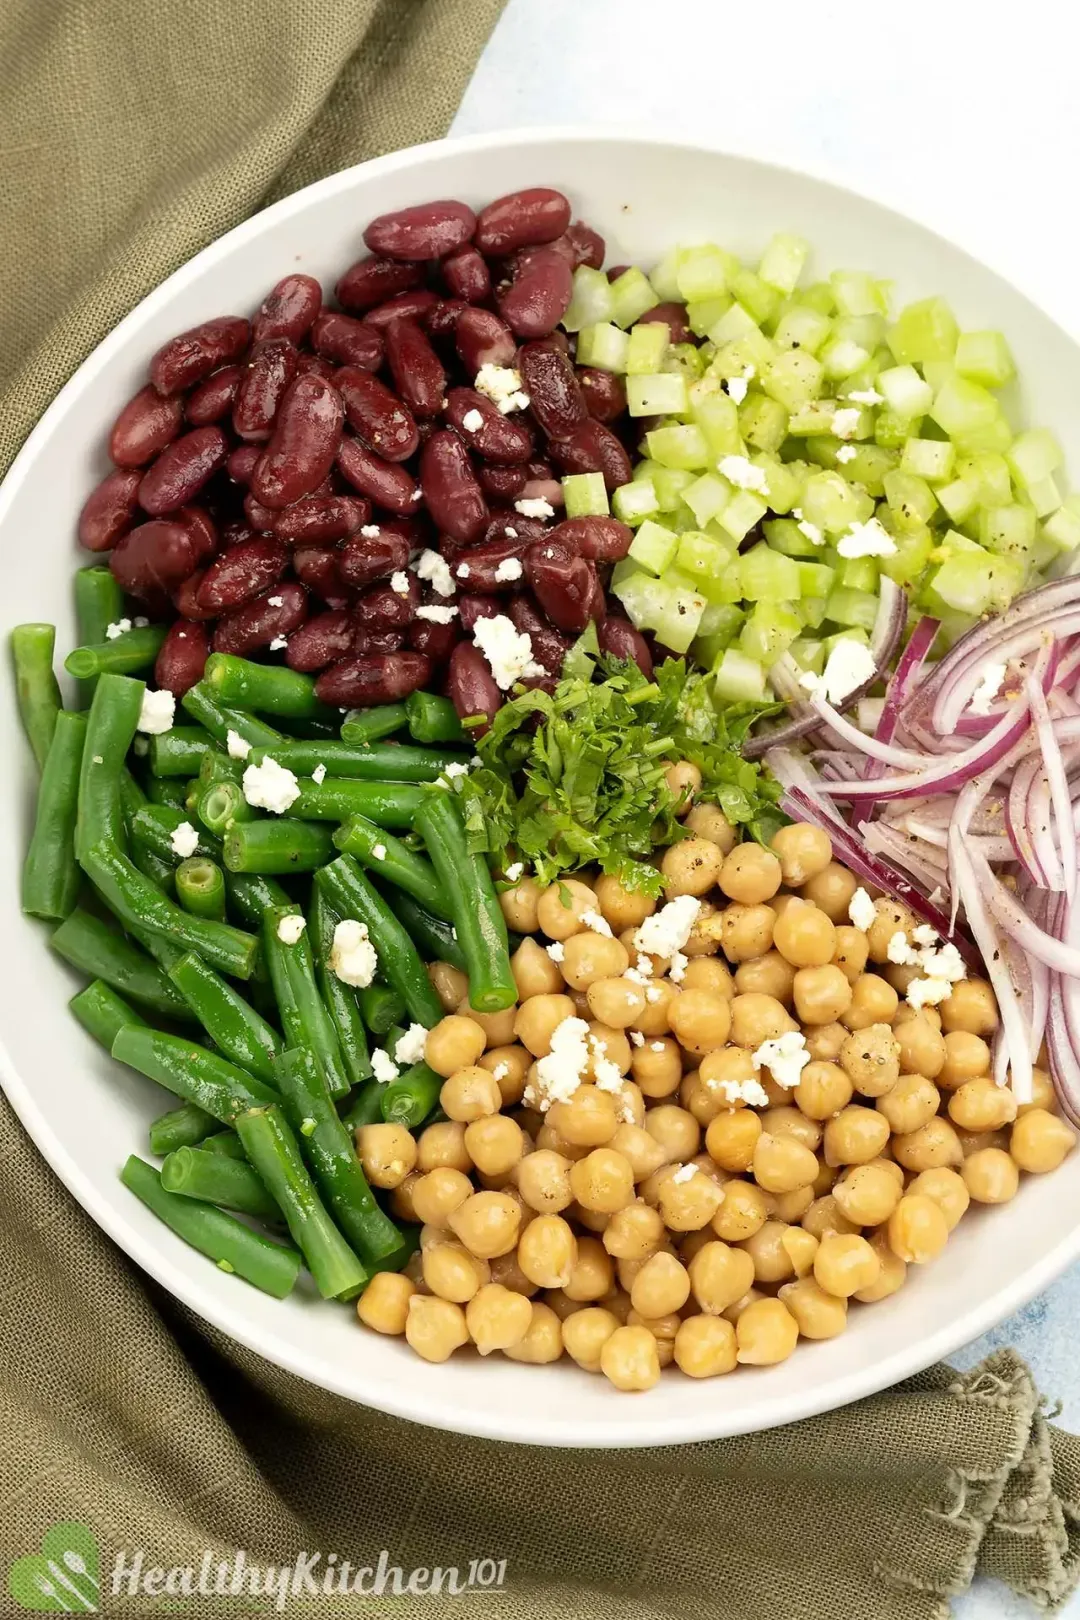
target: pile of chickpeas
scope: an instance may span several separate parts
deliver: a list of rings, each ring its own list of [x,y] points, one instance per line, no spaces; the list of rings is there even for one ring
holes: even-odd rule
[[[447,1015],[428,1035],[425,1060],[441,1075],[443,1120],[412,1134],[390,1123],[360,1127],[356,1146],[373,1185],[389,1190],[396,1217],[421,1224],[420,1248],[403,1273],[376,1274],[357,1304],[360,1321],[383,1334],[401,1335],[427,1361],[442,1362],[463,1345],[535,1364],[565,1355],[623,1390],[648,1390],[670,1362],[694,1379],[784,1361],[801,1338],[826,1340],[845,1330],[851,1300],[869,1305],[898,1291],[909,1268],[936,1257],[970,1204],[1004,1204],[1016,1194],[1020,1173],[1053,1171],[1074,1147],[1074,1134],[1057,1114],[1049,1075],[1037,1068],[1031,1104],[993,1083],[989,1042],[999,1022],[993,991],[983,979],[965,978],[939,1006],[917,1010],[901,999],[918,970],[889,962],[888,942],[899,930],[909,939],[918,920],[902,905],[880,896],[867,933],[848,921],[857,879],[834,859],[826,833],[798,823],[781,829],[769,849],[742,842],[716,806],[694,804],[685,816],[688,836],[662,855],[664,899],[690,894],[702,900],[678,983],[668,977],[669,961],[651,956],[651,989],[625,972],[638,966],[635,930],[661,904],[607,876],[579,873],[543,889],[526,876],[500,896],[509,927],[527,936],[512,958],[519,1004],[489,1017],[469,1008],[465,975],[443,962],[429,970]],[[586,1019],[598,1055],[622,1075],[618,1089],[589,1065],[577,1090],[541,1111],[535,1064],[550,1051],[553,1032],[569,1017]],[[787,1090],[751,1057],[764,1042],[801,1029],[811,1059]],[[729,1101],[734,1085],[760,1081],[767,1107]],[[588,926],[587,914],[603,917],[611,936]]]

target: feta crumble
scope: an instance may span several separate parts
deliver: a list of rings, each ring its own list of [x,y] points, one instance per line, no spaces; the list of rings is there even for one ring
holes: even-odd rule
[[[838,554],[844,559],[853,559],[870,556],[891,556],[896,554],[896,544],[876,517],[871,517],[866,523],[855,523],[837,543]]]
[[[369,538],[378,538],[381,532],[379,524],[366,524],[360,527],[359,533],[362,537]]]
[[[371,1061],[372,1071],[375,1079],[381,1082],[389,1082],[398,1078],[400,1071],[397,1065],[385,1049],[377,1048],[371,1052]]]
[[[750,363],[744,370],[741,375],[727,379],[725,386],[727,394],[735,403],[740,404],[745,400],[749,385],[756,373],[756,368]]]
[[[409,581],[407,573],[403,570],[398,570],[392,574],[390,583],[391,589],[395,594],[405,596],[409,594]]]
[[[849,904],[848,913],[852,925],[864,933],[868,931],[876,919],[876,907],[868,892],[860,886],[854,893]]]
[[[833,705],[840,703],[854,691],[871,680],[876,671],[876,665],[869,648],[854,640],[844,638],[833,647],[820,678],[809,670],[800,675],[798,684],[811,694],[819,692]]]
[[[245,799],[253,807],[265,809],[275,814],[284,814],[301,794],[297,775],[268,756],[260,764],[246,766],[242,780],[242,787]]]
[[[524,863],[519,861],[512,864],[506,868],[505,875],[506,880],[512,883],[516,883],[520,878],[524,871]]]
[[[316,766],[312,772],[312,781],[318,785],[321,785],[327,774],[327,768],[325,764],[320,762]]]
[[[845,439],[851,438],[858,429],[861,413],[860,408],[856,407],[838,409],[832,416],[832,430],[835,436]]]
[[[602,1038],[590,1033],[589,1046],[592,1057],[592,1071],[594,1082],[598,1090],[614,1093],[621,1093],[623,1086],[623,1077],[618,1065],[605,1056],[608,1048],[607,1042]]]
[[[928,977],[913,980],[907,989],[906,999],[909,1005],[917,1009],[927,1005],[937,1005],[951,994],[953,986],[950,980],[943,978]]]
[[[107,640],[114,640],[132,629],[132,621],[128,618],[124,617],[107,625],[105,635]]]
[[[720,459],[718,466],[719,473],[739,489],[764,494],[768,494],[768,480],[764,470],[754,465],[747,457],[740,455],[728,455]]]
[[[395,1051],[395,1062],[410,1066],[419,1062],[423,1059],[426,1045],[427,1031],[421,1024],[414,1022],[398,1040]]]
[[[468,774],[470,766],[462,762],[452,761],[444,767],[443,775],[451,780]]]
[[[544,1113],[553,1102],[567,1100],[576,1092],[589,1065],[591,1055],[588,1048],[589,1027],[586,1021],[577,1017],[568,1017],[552,1033],[550,1053],[537,1060],[535,1068],[539,1091],[537,1099],[539,1108]]]
[[[544,667],[533,659],[531,637],[526,633],[519,632],[507,615],[498,615],[491,618],[479,619],[474,626],[474,640],[485,656],[497,685],[505,692],[523,678],[545,675]]]
[[[456,571],[458,580],[467,580],[471,575],[471,567],[467,564],[460,564]]]
[[[989,714],[999,695],[1007,674],[1007,665],[1003,663],[992,663],[983,667],[982,679],[970,698],[968,707],[975,715],[984,716]]]
[[[699,1171],[699,1167],[692,1163],[679,1165],[671,1174],[670,1179],[674,1184],[683,1184],[693,1179]]]
[[[421,554],[415,566],[418,579],[430,583],[437,594],[443,597],[453,596],[456,590],[448,562],[437,552],[427,548]],[[361,529],[362,535],[366,531]]]
[[[855,446],[849,443],[845,443],[839,447],[836,453],[836,461],[841,464],[846,464],[853,460],[856,456],[858,452]]]
[[[278,939],[287,945],[291,946],[298,943],[306,927],[305,919],[301,916],[290,914],[280,918],[276,931]]]
[[[246,760],[251,753],[252,745],[237,732],[233,729],[228,729],[226,741],[228,757],[235,760]]]
[[[374,845],[371,850],[372,858],[380,862],[385,860],[387,855],[387,847],[381,842]]]
[[[354,919],[344,919],[336,923],[329,960],[329,967],[341,981],[357,988],[364,988],[371,984],[377,968],[377,957],[365,924]]]
[[[769,1102],[768,1094],[758,1080],[753,1079],[742,1081],[726,1079],[716,1083],[725,1101],[733,1105],[741,1102],[754,1107],[767,1107]]]
[[[563,942],[557,941],[546,946],[545,949],[551,960],[556,963],[561,963],[564,959],[565,952]]]
[[[444,625],[450,623],[458,613],[457,606],[421,605],[416,609],[416,617],[421,620]]]
[[[645,1042],[645,1037],[643,1033],[637,1030],[630,1030],[629,1035],[631,1043],[636,1047],[643,1047]]]
[[[174,853],[183,859],[188,859],[196,853],[199,840],[199,834],[193,825],[185,820],[178,825],[172,832],[170,836],[170,845]]]
[[[278,594],[267,599],[268,605],[275,608],[279,608],[283,606],[283,598]]]
[[[174,694],[167,689],[155,690],[146,689],[143,694],[137,729],[140,732],[152,735],[164,734],[173,728],[176,701]]]
[[[522,515],[530,518],[545,519],[554,516],[554,508],[546,499],[525,497],[514,501],[514,509]]]
[[[474,433],[480,430],[484,424],[483,414],[477,408],[472,408],[465,413],[462,418],[462,427],[466,432]]]
[[[276,636],[269,644],[269,650],[274,651],[286,650],[288,644],[285,636]]]
[[[811,1060],[804,1036],[800,1031],[793,1031],[765,1041],[752,1055],[752,1061],[759,1067],[767,1068],[776,1082],[785,1089],[792,1089],[799,1084],[802,1070]]]
[[[527,408],[529,404],[529,395],[523,391],[523,380],[516,368],[502,367],[489,363],[481,366],[474,380],[474,386],[477,391],[493,401],[503,415]]]
[[[851,391],[846,395],[847,399],[860,405],[869,406],[875,406],[884,403],[884,396],[872,387],[867,389]]]
[[[689,964],[689,958],[679,950],[672,953],[668,975],[671,980],[676,983],[682,983],[686,970]]]
[[[601,914],[593,907],[581,913],[581,920],[587,928],[605,937],[613,937],[611,926]]]
[[[911,965],[919,962],[919,955],[902,931],[896,930],[887,942],[886,953],[889,962],[898,965]]]
[[[693,896],[681,895],[669,902],[659,911],[646,918],[635,932],[633,942],[637,950],[667,959],[672,958],[686,944],[701,909],[701,901]]]
[[[512,582],[520,579],[523,574],[523,566],[521,560],[515,557],[507,557],[497,566],[494,577],[496,582]]]
[[[818,526],[803,518],[799,518],[797,522],[797,529],[815,546],[824,546],[825,540],[823,530]]]

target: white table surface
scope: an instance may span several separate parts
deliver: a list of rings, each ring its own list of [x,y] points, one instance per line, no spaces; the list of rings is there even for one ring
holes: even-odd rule
[[[909,0],[900,8],[827,0],[773,0],[767,5],[734,6],[718,0],[510,0],[466,93],[452,133],[577,122],[640,127],[803,169],[847,185],[937,228],[1014,282],[1071,331],[1080,336],[1080,215],[1072,197],[1069,155],[1080,153],[1080,107],[1075,70],[1080,14],[1056,0],[1024,0],[1022,7],[976,6],[972,0]],[[1022,1312],[954,1358],[968,1366],[996,1345],[1012,1345],[1031,1363],[1044,1393],[1063,1402],[1062,1424],[1080,1429],[1080,1371],[1073,1342],[1080,1301],[1080,1266]],[[957,1620],[1031,1620],[1037,1612],[994,1583],[982,1582],[953,1606]],[[1068,1620],[1080,1620],[1080,1596],[1063,1611]]]

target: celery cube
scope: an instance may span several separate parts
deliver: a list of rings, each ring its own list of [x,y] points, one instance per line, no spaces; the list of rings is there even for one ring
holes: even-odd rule
[[[579,363],[615,373],[626,371],[630,341],[626,333],[610,322],[598,322],[581,328],[578,336],[577,359]]]
[[[789,436],[798,437],[813,435],[831,435],[834,418],[839,407],[835,398],[811,401],[794,412],[790,415],[788,427]]]
[[[635,479],[614,491],[611,500],[615,516],[628,525],[635,526],[659,510],[655,487],[651,479]]]
[[[1080,496],[1070,496],[1041,526],[1042,536],[1058,551],[1070,551],[1080,545]]]
[[[741,267],[737,256],[715,244],[679,247],[677,254],[675,280],[678,291],[674,296],[686,302],[719,296],[728,290]]]
[[[872,515],[874,504],[872,498],[856,490],[837,472],[822,471],[807,479],[801,503],[805,520],[824,530],[829,535],[841,536],[857,522],[864,521]]]
[[[676,514],[682,503],[683,492],[693,481],[693,473],[680,467],[666,466],[656,463],[652,478],[659,510],[666,514]]]
[[[722,604],[710,602],[706,607],[699,626],[699,636],[725,637],[725,645],[729,643],[737,633],[746,616],[745,610],[731,603]]]
[[[1023,489],[1046,478],[1062,464],[1063,452],[1054,434],[1048,429],[1038,428],[1021,432],[1012,444],[1006,457],[1007,463],[1016,481]]]
[[[1026,494],[1038,517],[1043,518],[1055,511],[1063,503],[1054,475],[1050,475],[1028,486]]]
[[[705,473],[688,486],[683,495],[683,499],[692,512],[698,524],[703,525],[718,514],[728,502],[732,489],[726,480],[713,473]]]
[[[567,331],[576,332],[589,325],[611,320],[614,304],[611,286],[605,272],[582,265],[573,274],[573,293],[571,302],[561,323]]]
[[[676,533],[650,519],[646,519],[637,530],[629,551],[630,558],[641,567],[658,576],[670,566],[678,550],[679,538]]]
[[[649,280],[657,296],[658,301],[678,301],[681,297],[677,280],[677,273],[680,250],[677,246],[669,249],[649,274]]]
[[[833,289],[828,282],[818,282],[810,285],[800,292],[800,300],[825,315],[832,316],[836,313],[837,305]]]
[[[798,524],[794,519],[781,518],[764,523],[763,528],[769,545],[782,554],[795,558],[810,558],[820,553],[821,548],[817,546],[799,529]]]
[[[1025,563],[1008,557],[995,556],[976,547],[974,551],[960,552],[947,559],[933,575],[931,588],[947,606],[967,614],[982,615],[990,609],[1004,609],[1022,587],[1026,570]]]
[[[888,346],[898,364],[916,364],[936,360],[950,360],[955,352],[958,336],[958,326],[950,308],[942,298],[933,297],[905,306],[887,335]]]
[[[732,498],[717,519],[719,526],[738,542],[759,522],[768,510],[767,502],[751,492],[740,490],[735,492]]]
[[[921,478],[904,471],[902,467],[885,475],[884,482],[885,497],[896,521],[897,528],[901,531],[913,531],[927,524],[937,509],[937,500],[929,485]]]
[[[825,621],[828,597],[822,597],[803,597],[794,606],[805,628],[818,630]]]
[[[662,426],[648,433],[646,439],[650,456],[664,467],[689,471],[706,468],[710,462],[709,448],[701,428],[694,424]],[[676,384],[685,392],[685,385],[682,378],[662,376],[645,379],[628,379],[628,384]],[[631,406],[631,414],[649,414],[644,409],[634,412]]]
[[[758,274],[761,280],[782,293],[790,295],[797,284],[809,254],[809,244],[802,238],[792,234],[776,233],[766,246],[759,263]]]
[[[632,375],[647,375],[660,373],[669,345],[669,328],[663,321],[636,324],[624,338],[626,344],[625,371]]]
[[[766,696],[765,671],[761,663],[730,645],[723,653],[715,674],[715,693],[721,703],[734,704],[745,702],[763,702]]]
[[[716,350],[708,367],[710,376],[725,380],[739,378],[748,381],[764,371],[775,358],[778,352],[765,334],[755,328],[753,332],[724,344]]]
[[[778,348],[785,350],[796,348],[817,355],[829,335],[832,324],[831,320],[806,304],[799,303],[790,305],[781,315],[773,334],[773,340]]]
[[[753,271],[741,270],[731,282],[731,290],[736,298],[753,317],[760,327],[769,324],[775,319],[781,303],[781,293],[765,283]]]
[[[921,377],[912,365],[905,364],[882,370],[877,378],[877,387],[884,397],[889,409],[902,419],[909,420],[924,415],[929,409],[933,400],[933,391],[928,383]]]
[[[872,557],[842,559],[836,572],[836,584],[840,587],[863,592],[876,593],[878,589],[879,575],[878,559]]]
[[[984,508],[980,511],[979,540],[988,550],[1000,555],[1018,559],[1026,564],[1034,548],[1036,536],[1036,512],[1031,506],[1013,503],[1003,506]]]
[[[985,453],[1003,454],[1008,451],[1013,441],[1012,431],[1007,420],[1003,414],[999,415],[983,427],[952,434],[957,450],[968,453]]]
[[[626,387],[629,414],[633,417],[684,414],[688,411],[687,385],[682,375],[669,373],[655,373],[647,376],[639,375],[627,376]],[[650,443],[650,454],[656,455]]]
[[[859,628],[869,632],[875,623],[878,610],[878,599],[875,593],[848,587],[835,586],[827,599],[826,616],[832,622],[842,626]]]
[[[794,600],[800,596],[799,564],[792,559],[776,551],[762,541],[738,558],[743,597],[749,601],[774,600]]]
[[[705,361],[700,348],[691,342],[669,345],[662,363],[661,371],[680,374],[689,382],[700,379],[705,369]]]
[[[845,461],[842,466],[843,475],[850,483],[862,485],[871,496],[879,497],[884,494],[884,476],[898,464],[895,450],[883,448],[873,443],[864,443],[855,447],[856,454]]]
[[[830,281],[839,313],[844,316],[886,315],[887,304],[879,284],[869,275],[863,272],[838,270],[831,273]]]
[[[955,450],[952,444],[946,441],[912,437],[905,442],[900,463],[901,471],[931,482],[947,480],[951,476],[955,460]]]
[[[917,430],[918,422],[898,415],[890,408],[884,407],[878,410],[874,425],[874,441],[880,448],[900,449],[909,437]]]
[[[763,454],[755,458],[755,463],[765,473],[768,504],[771,510],[779,514],[787,513],[799,502],[803,481],[784,464],[771,455]]]
[[[742,304],[736,301],[709,330],[708,335],[711,341],[720,347],[759,331],[758,324]]]
[[[715,460],[726,454],[740,453],[741,443],[739,411],[734,400],[721,391],[709,392],[706,386],[707,379],[703,383],[691,386],[689,393],[691,417],[702,433],[708,447],[710,458]]]
[[[751,391],[739,408],[738,418],[741,435],[750,445],[762,451],[773,452],[778,451],[787,435],[788,413],[779,402],[755,391]]]
[[[604,477],[599,471],[565,476],[561,480],[565,501],[565,513],[567,518],[582,516],[603,516],[608,514],[610,509]]]
[[[929,414],[949,435],[965,435],[987,428],[999,418],[1000,409],[994,395],[978,384],[954,374],[944,382],[937,392]]]
[[[920,576],[930,560],[934,547],[934,536],[927,526],[915,531],[904,533],[897,532],[894,537],[897,550],[892,555],[878,559],[881,574],[900,585],[909,585]]]
[[[821,641],[801,635],[788,649],[789,654],[801,670],[821,674],[824,667],[824,647]]]
[[[939,488],[936,493],[938,500],[953,524],[959,524],[965,521],[977,507],[980,497],[980,489],[978,479],[972,476],[958,478]]]
[[[806,561],[801,561],[796,564],[798,572],[800,597],[827,597],[836,581],[836,571],[827,565]]]
[[[741,629],[738,644],[741,651],[760,665],[770,667],[798,637],[803,629],[802,622],[789,603],[773,601],[759,601]]]
[[[835,338],[821,350],[820,357],[825,376],[831,380],[841,380],[850,378],[869,362],[870,354],[866,349],[850,339]]]
[[[958,375],[951,359],[943,360],[929,360],[923,363],[923,376],[935,394],[943,387],[945,383]]]
[[[824,373],[821,363],[812,355],[801,350],[789,350],[778,355],[767,368],[762,380],[762,387],[767,395],[778,402],[789,412],[795,412],[817,398],[821,391]]]
[[[728,567],[732,554],[720,541],[700,531],[690,530],[681,536],[675,558],[676,566],[693,581],[695,586],[707,599],[712,600],[714,593],[711,587],[721,580]],[[721,601],[724,597],[725,591],[719,590],[716,594]]]
[[[1015,374],[1015,366],[1007,343],[1002,333],[993,329],[975,332],[961,333],[958,339],[955,354],[955,366],[959,374],[987,387],[994,388],[1004,386]]]
[[[658,612],[661,586],[657,578],[646,572],[631,569],[625,573],[619,572],[627,565],[621,562],[612,576],[611,591],[618,598],[634,626],[639,629],[651,628]]]
[[[730,294],[725,293],[716,297],[693,301],[688,304],[686,318],[692,332],[699,338],[705,337],[709,330],[731,307],[733,300]]]
[[[631,266],[610,285],[612,304],[610,318],[618,325],[625,328],[632,326],[648,310],[660,302],[648,279],[639,268]]]
[[[695,590],[691,580],[672,569],[665,577],[657,582],[657,608],[653,629],[658,641],[671,650],[680,654],[687,651],[696,634],[707,605],[705,598]]]

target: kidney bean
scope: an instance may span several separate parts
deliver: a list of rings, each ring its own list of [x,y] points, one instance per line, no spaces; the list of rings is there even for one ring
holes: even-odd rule
[[[420,602],[420,585],[414,575],[408,574],[406,591],[398,593],[391,584],[377,585],[364,592],[358,599],[354,609],[357,626],[364,632],[404,629],[412,622]]]
[[[510,502],[519,497],[524,489],[527,479],[527,472],[525,466],[498,466],[483,464],[477,470],[477,479],[486,496],[493,500]]]
[[[486,595],[509,593],[520,589],[521,571],[512,570],[512,577],[499,578],[499,571],[506,563],[519,561],[535,540],[526,534],[515,538],[504,538],[472,547],[461,553],[451,566],[455,580],[471,593]]]
[[[512,332],[505,322],[489,310],[468,306],[459,313],[454,326],[454,338],[459,357],[473,378],[483,365],[488,364],[504,367],[511,366],[515,359],[517,346]]]
[[[201,565],[209,561],[218,552],[220,539],[216,525],[208,512],[199,506],[184,506],[169,514],[170,521],[180,524],[187,529],[193,540],[196,547],[197,563]]]
[[[456,598],[461,626],[467,633],[471,633],[477,621],[484,618],[497,617],[505,611],[505,605],[492,595],[471,594],[460,595]]]
[[[220,366],[237,359],[247,347],[251,332],[250,323],[242,317],[225,316],[210,320],[172,338],[158,350],[151,360],[149,370],[151,383],[158,392],[166,395],[182,391],[201,381]]]
[[[530,402],[531,411],[546,435],[556,438],[566,438],[587,416],[587,406],[570,360],[549,340],[525,344],[518,354],[518,365]]]
[[[319,355],[306,351],[302,351],[298,354],[297,365],[298,374],[305,375],[315,375],[329,382],[333,382],[337,369],[332,362]]]
[[[284,662],[292,669],[309,673],[318,671],[347,656],[353,649],[356,633],[356,626],[351,612],[337,610],[318,614],[308,620],[290,636]]]
[[[453,651],[449,663],[447,678],[447,693],[460,719],[483,715],[485,720],[471,731],[473,736],[480,736],[490,729],[490,724],[502,704],[503,699],[484,656],[472,641],[460,641]]]
[[[373,534],[357,534],[350,537],[336,555],[340,577],[350,586],[363,587],[407,568],[411,546],[406,538],[386,527],[378,526],[378,532]]]
[[[445,259],[441,267],[443,279],[452,296],[469,304],[483,303],[490,297],[492,283],[489,269],[485,260],[475,247],[468,245]]]
[[[461,635],[458,619],[453,619],[445,624],[418,618],[413,621],[408,630],[408,642],[411,649],[426,655],[436,667],[447,662]]]
[[[635,662],[647,679],[652,679],[653,661],[645,640],[628,620],[618,615],[607,615],[599,620],[597,632],[599,645],[604,652],[614,657]]]
[[[353,367],[343,367],[336,373],[335,384],[342,398],[348,423],[371,449],[387,461],[397,462],[407,459],[419,446],[419,435],[413,413],[387,386],[369,372]]]
[[[606,247],[604,238],[584,221],[576,220],[568,227],[566,235],[573,247],[575,256],[575,268],[584,265],[594,269],[602,268]]]
[[[627,407],[626,389],[621,377],[598,368],[581,367],[576,370],[577,381],[590,416],[606,424],[612,422],[623,414]]]
[[[353,651],[356,656],[397,652],[405,646],[406,634],[404,630],[390,629],[362,631],[357,628]]]
[[[488,517],[487,505],[472,468],[467,451],[459,438],[451,430],[442,429],[431,435],[421,452],[419,467],[420,484],[428,511],[438,528],[460,542],[469,543],[477,538]]]
[[[169,591],[179,585],[196,567],[198,560],[197,545],[189,529],[181,523],[165,520],[152,520],[130,530],[119,538],[110,556],[110,567],[121,587],[132,595],[143,596],[148,592]]]
[[[250,493],[245,496],[243,504],[245,515],[252,529],[259,534],[273,533],[279,513],[265,506]]]
[[[382,331],[394,321],[401,318],[412,318],[423,324],[443,301],[436,292],[426,288],[419,288],[411,291],[404,292],[366,312],[363,317],[366,323]]]
[[[625,448],[612,430],[600,422],[588,419],[581,423],[564,439],[550,441],[548,447],[550,456],[563,472],[573,474],[594,471],[602,471],[609,493],[631,479],[631,463]]]
[[[259,536],[231,548],[225,552],[207,569],[197,594],[198,606],[222,614],[239,606],[280,580],[288,565],[290,553],[282,541],[268,536]]]
[[[319,699],[330,704],[349,707],[364,707],[400,701],[429,682],[432,670],[431,660],[423,654],[410,651],[398,651],[389,653],[360,655],[337,663],[317,677],[314,691]]]
[[[526,543],[545,538],[547,533],[543,520],[523,516],[514,510],[494,512],[485,528],[483,539],[485,544],[501,543],[505,541],[521,541]]]
[[[446,419],[457,431],[468,446],[486,460],[500,464],[520,465],[527,462],[535,447],[528,424],[522,418],[503,415],[493,401],[473,388],[451,388],[446,397]],[[482,418],[477,425],[476,416]]]
[[[297,370],[297,350],[287,339],[272,339],[254,348],[237,390],[232,416],[233,429],[243,439],[260,441],[268,439],[282,399]]]
[[[142,475],[137,469],[118,469],[108,474],[90,493],[80,512],[77,529],[79,543],[87,549],[96,552],[110,549],[131,526],[135,518],[138,492]]]
[[[197,592],[205,573],[205,569],[198,569],[190,575],[172,592],[172,605],[183,620],[198,621],[205,621],[215,617],[214,613],[200,608],[197,601]]]
[[[313,495],[300,500],[276,515],[273,531],[277,537],[291,545],[312,546],[329,545],[353,533],[370,520],[371,512],[370,502],[358,497],[331,495]]]
[[[557,544],[549,539],[532,544],[525,553],[524,566],[529,585],[549,618],[558,628],[575,633],[584,629],[591,615],[594,582],[597,578],[594,568],[565,545]]]
[[[307,594],[299,583],[285,580],[247,602],[219,620],[213,634],[213,650],[245,657],[280,638],[289,636],[303,623],[307,615]]]
[[[339,365],[353,365],[375,372],[383,362],[384,346],[381,332],[372,324],[335,311],[323,310],[316,319],[311,334],[312,345],[320,356]]]
[[[226,459],[226,470],[229,476],[235,483],[245,486],[249,484],[254,467],[262,452],[262,446],[254,444],[245,444],[232,451]]]
[[[318,377],[308,375],[296,378],[287,388],[279,409],[272,436],[252,473],[251,493],[265,506],[278,510],[315,491],[331,471],[341,440],[344,413],[341,399],[335,389]]]
[[[382,256],[372,256],[359,260],[343,273],[335,288],[338,301],[346,310],[363,311],[372,308],[397,294],[418,286],[424,277],[422,264],[395,261]]]
[[[576,266],[576,251],[568,235],[564,233],[549,243],[538,246],[531,246],[520,249],[503,262],[503,280],[513,279],[531,264],[533,255],[542,252],[550,252],[558,255],[573,270]]]
[[[345,608],[350,600],[350,593],[343,580],[339,568],[339,553],[323,548],[299,548],[292,553],[292,568],[298,579],[324,602],[328,608],[336,610]]]
[[[629,526],[610,516],[584,516],[562,521],[547,536],[553,543],[565,545],[572,551],[590,561],[608,563],[620,560],[627,555],[633,539],[633,531]]]
[[[209,650],[209,638],[203,624],[181,618],[176,620],[169,628],[157,656],[154,671],[156,685],[180,697],[201,679]]]
[[[194,429],[171,443],[146,470],[139,485],[138,497],[140,505],[152,516],[162,516],[191,501],[204,487],[217,469],[223,466],[228,452],[228,442],[220,427],[211,425]]]
[[[427,337],[415,321],[402,318],[391,323],[385,330],[386,359],[398,394],[416,417],[433,418],[440,411],[446,386],[446,374],[438,357]]]
[[[256,537],[256,531],[243,519],[233,519],[223,525],[220,532],[221,547],[225,549]]]
[[[320,283],[309,275],[297,273],[286,276],[278,282],[267,296],[253,322],[252,338],[257,343],[278,339],[286,339],[295,345],[300,343],[307,335],[322,304],[322,289]]]
[[[566,231],[571,219],[571,209],[568,199],[561,193],[550,188],[536,187],[518,191],[495,200],[482,210],[476,220],[475,241],[478,248],[486,255],[505,256],[521,247],[551,242]]]
[[[184,404],[184,416],[191,427],[211,425],[223,421],[230,413],[244,369],[236,363],[219,368],[191,391]]]
[[[565,505],[565,495],[561,483],[555,478],[530,478],[527,482],[520,498],[532,500],[545,500],[555,511]]]
[[[433,342],[437,344],[452,344],[455,336],[457,322],[464,311],[471,307],[462,301],[453,299],[440,299],[424,318],[424,325]]]
[[[519,633],[529,634],[533,658],[542,665],[549,676],[560,677],[566,653],[572,644],[571,639],[564,635],[539,613],[530,598],[521,592],[512,599],[508,609],[509,616]]]
[[[588,619],[598,622],[605,616],[607,610],[607,602],[604,587],[595,565],[589,563],[593,578],[591,593],[588,603]]]
[[[441,259],[461,248],[472,237],[477,218],[469,206],[456,200],[440,200],[413,206],[378,216],[369,224],[363,234],[364,243],[372,252],[394,260],[417,261]]]
[[[495,295],[500,314],[516,336],[527,339],[543,337],[552,332],[568,309],[572,293],[572,274],[569,264],[560,254],[549,248],[536,250],[527,264],[518,271],[509,287]]]
[[[348,482],[376,505],[404,516],[413,514],[421,504],[421,491],[413,476],[403,466],[387,461],[375,454],[357,438],[344,436],[338,450],[337,467]]]
[[[671,343],[698,342],[688,324],[686,317],[686,305],[680,302],[670,301],[657,304],[638,318],[643,323],[664,323],[668,325]]]
[[[144,466],[162,451],[176,436],[183,422],[184,408],[182,400],[176,397],[164,397],[148,384],[129,400],[120,411],[110,431],[108,446],[109,457],[117,467],[128,469]]]

